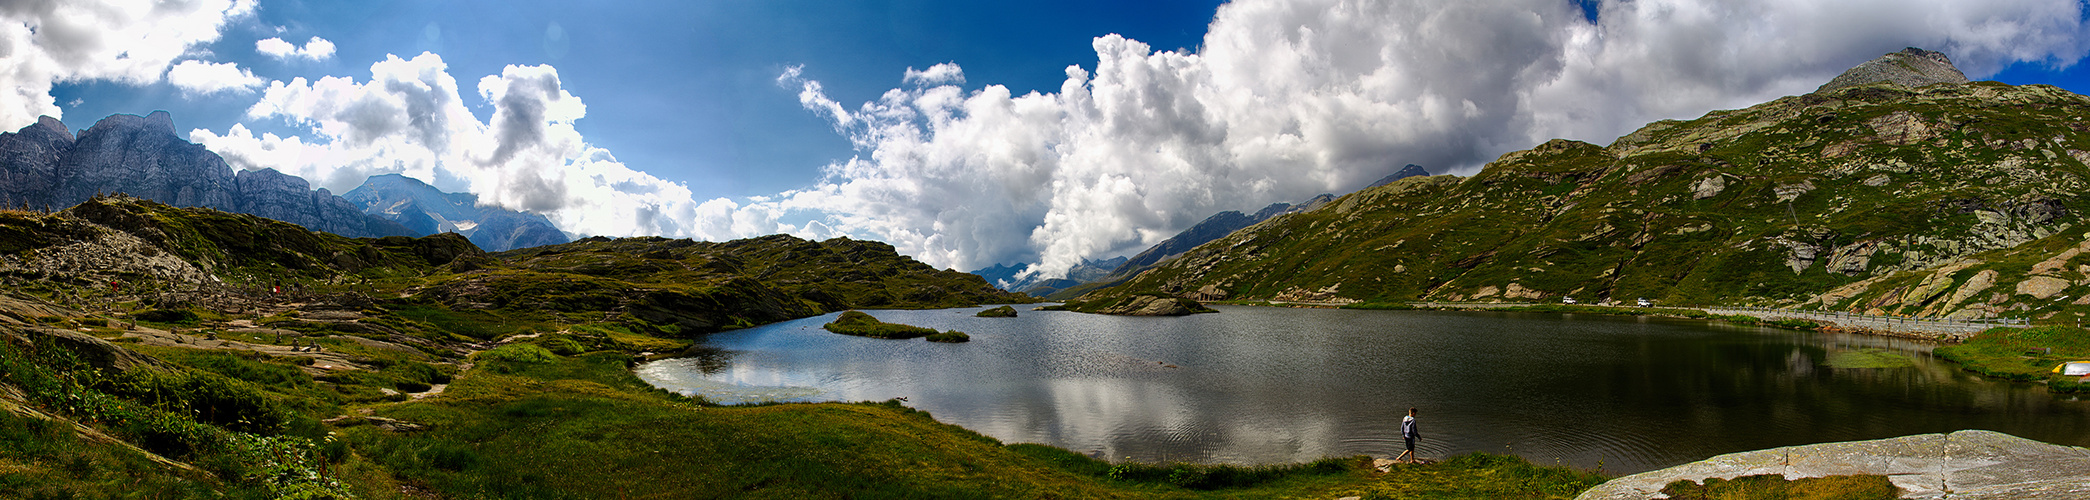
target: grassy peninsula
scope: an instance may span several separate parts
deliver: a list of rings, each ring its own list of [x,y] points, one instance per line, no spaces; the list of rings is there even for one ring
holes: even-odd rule
[[[2050,391],[2060,393],[2090,393],[2090,384],[2083,383],[2080,376],[2062,376],[2051,371],[2063,362],[2090,360],[2090,331],[2070,326],[2040,326],[2031,328],[1996,328],[1985,331],[1959,345],[1941,347],[1935,350],[1937,356],[1960,364],[1969,370],[1989,376],[2011,380],[2047,382]]]

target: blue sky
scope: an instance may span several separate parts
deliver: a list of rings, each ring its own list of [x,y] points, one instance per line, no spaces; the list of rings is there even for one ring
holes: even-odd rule
[[[575,125],[592,141],[634,167],[688,186],[701,199],[766,195],[810,185],[825,164],[851,156],[851,145],[823,119],[801,108],[792,90],[774,82],[786,66],[803,65],[807,76],[824,82],[832,95],[847,102],[867,101],[898,85],[904,70],[955,61],[963,63],[969,80],[1002,84],[1020,92],[1056,90],[1068,65],[1095,64],[1090,39],[1115,32],[1165,48],[1196,48],[1219,1],[1055,1],[1050,7],[1008,2],[944,1],[870,2],[813,0],[618,2],[414,0],[357,2],[263,1],[253,21],[234,24],[209,48],[222,61],[239,63],[267,79],[367,76],[368,65],[391,53],[407,58],[424,51],[439,53],[460,79],[499,73],[504,65],[556,65],[567,90],[587,101],[589,116]],[[189,99],[174,87],[90,81],[58,86],[53,92],[60,103],[82,102],[65,108],[68,125],[81,130],[108,114],[170,110],[181,128],[223,130],[237,122],[278,131],[263,120],[242,120],[253,95],[228,93]],[[314,35],[336,44],[335,56],[321,61],[277,61],[256,52],[253,41],[273,37],[301,43]],[[550,38],[555,27],[566,36],[563,44]],[[491,109],[472,108],[484,120]]]
[[[1604,144],[1653,120],[1692,117],[1810,91],[1848,67],[1909,45],[1943,51],[1972,77],[2090,90],[2081,61],[2090,46],[2083,0],[1559,0],[1285,0],[1013,3],[1005,2],[760,1],[588,2],[433,0],[354,2],[203,0],[143,7],[145,0],[47,0],[0,4],[0,46],[12,49],[0,74],[0,127],[15,129],[58,112],[76,130],[112,113],[172,112],[180,132],[224,156],[233,168],[274,168],[342,192],[374,173],[402,173],[504,208],[541,212],[574,235],[659,235],[719,240],[777,233],[881,239],[934,266],[971,269],[1013,262],[1052,275],[1082,260],[1135,253],[1215,213],[1353,190],[1412,162],[1438,173],[1469,174],[1497,156],[1559,137]]]

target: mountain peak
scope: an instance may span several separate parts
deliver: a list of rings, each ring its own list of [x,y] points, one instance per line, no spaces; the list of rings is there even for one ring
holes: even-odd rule
[[[1913,47],[1909,47],[1901,51],[1890,53],[1852,68],[1819,87],[1814,93],[1820,94],[1844,88],[1883,82],[1914,88],[1939,83],[1969,83],[1968,78],[1954,66],[1945,54]]]
[[[1415,164],[1408,164],[1398,171],[1383,178],[1365,187],[1364,189],[1369,189],[1383,186],[1404,178],[1418,176],[1426,176],[1431,175],[1422,167]]]
[[[40,127],[53,133],[62,138],[67,142],[71,142],[75,139],[67,126],[57,119],[47,115],[41,115],[34,126]]]

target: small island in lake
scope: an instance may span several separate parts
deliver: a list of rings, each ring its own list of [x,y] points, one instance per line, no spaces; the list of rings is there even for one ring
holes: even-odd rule
[[[935,329],[895,323],[885,323],[870,315],[860,311],[851,310],[843,312],[835,321],[823,325],[823,329],[840,334],[885,339],[907,339],[926,337],[928,341],[954,343],[969,341],[969,335],[956,331],[939,332]]]
[[[1017,317],[1017,312],[1013,307],[1006,305],[998,307],[984,310],[976,313],[976,317],[1006,317],[1010,318]]]

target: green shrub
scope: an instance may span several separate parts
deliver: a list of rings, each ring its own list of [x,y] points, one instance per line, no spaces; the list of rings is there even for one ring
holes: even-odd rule
[[[953,330],[933,334],[926,336],[926,340],[931,342],[960,343],[969,342],[969,335],[963,332]]]
[[[578,342],[568,337],[562,336],[557,337],[551,337],[540,340],[538,344],[544,347],[553,353],[564,356],[569,356],[586,352],[586,348]]]
[[[478,353],[474,357],[478,359],[490,361],[505,361],[529,364],[548,364],[557,361],[557,355],[542,347],[532,344],[509,344]]]

